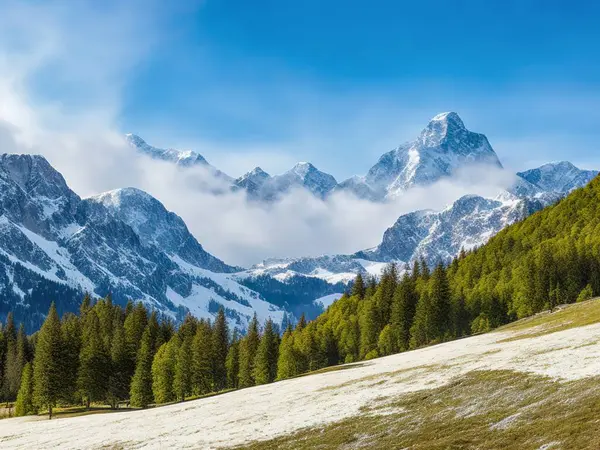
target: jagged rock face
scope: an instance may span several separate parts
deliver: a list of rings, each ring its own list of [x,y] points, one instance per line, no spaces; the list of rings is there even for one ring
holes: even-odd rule
[[[160,249],[169,255],[179,257],[184,261],[195,266],[215,272],[232,273],[240,270],[242,268],[232,267],[205,251],[189,231],[183,220],[175,214],[169,211],[156,199],[145,192],[135,188],[126,188],[112,191],[88,198],[88,201],[100,203],[115,217],[130,226],[143,241]]]
[[[310,163],[302,162],[297,164],[290,170],[281,175],[271,176],[258,167],[234,181],[233,190],[245,189],[250,199],[270,202],[279,199],[284,195],[288,193],[295,188],[302,188],[319,198],[324,199],[337,185],[335,178],[330,175],[320,171]]]
[[[388,262],[406,263],[418,258],[424,258],[428,264],[433,265],[439,262],[448,262],[464,248],[470,249],[483,245],[494,235],[504,228],[557,201],[572,190],[585,186],[598,172],[581,170],[570,164],[560,163],[520,173],[511,187],[493,199],[472,195],[463,196],[443,211],[417,211],[400,216],[394,225],[386,230],[380,243],[377,247],[350,255],[341,255],[267,261],[253,267],[251,271],[281,278],[292,277],[299,273],[328,280],[349,281],[358,273],[378,274]]]
[[[33,330],[39,325],[52,300],[57,300],[61,311],[75,311],[85,291],[101,296],[111,293],[115,301],[123,303],[130,299],[143,301],[153,308],[180,320],[187,311],[201,317],[212,317],[222,305],[231,324],[243,330],[255,312],[261,321],[271,316],[278,323],[282,322],[285,311],[268,302],[258,293],[238,283],[231,273],[239,269],[227,265],[204,250],[188,231],[182,220],[149,195],[136,189],[125,189],[82,200],[68,188],[62,176],[41,157],[21,155],[1,155],[0,160],[0,290],[0,316],[11,310]],[[49,292],[51,299],[40,302],[40,296]]]
[[[586,184],[598,175],[598,171],[590,170],[581,170],[569,162],[564,161],[562,162],[546,164],[538,168],[518,173],[518,176],[539,188],[541,190],[546,192],[565,193],[582,186]]]
[[[370,169],[365,178],[364,182],[385,197],[392,197],[413,186],[422,186],[434,183],[444,177],[451,176],[460,168],[475,164],[486,164],[502,168],[497,156],[484,135],[467,130],[459,116],[453,112],[436,115],[429,123],[416,140],[402,145],[396,149],[384,154],[377,163]]]

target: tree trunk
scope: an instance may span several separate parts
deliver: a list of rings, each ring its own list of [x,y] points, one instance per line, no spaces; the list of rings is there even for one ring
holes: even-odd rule
[[[88,396],[86,399],[86,408],[89,412],[90,408],[90,399]]]
[[[53,419],[52,418],[52,405],[49,405],[49,420]]]

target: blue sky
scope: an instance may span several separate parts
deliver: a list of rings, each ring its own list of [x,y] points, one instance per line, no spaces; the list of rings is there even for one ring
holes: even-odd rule
[[[382,153],[415,136],[433,114],[454,109],[462,116],[468,128],[486,134],[505,165],[518,170],[553,160],[568,159],[582,166],[600,168],[598,149],[600,110],[600,60],[597,56],[600,39],[600,4],[588,1],[433,1],[423,2],[387,1],[278,1],[216,0],[169,2],[132,0],[106,2],[56,2],[71,14],[65,24],[76,29],[71,33],[72,60],[67,67],[61,59],[36,75],[35,94],[56,99],[81,111],[118,96],[114,121],[121,132],[136,132],[154,145],[193,148],[234,177],[258,165],[271,172],[281,172],[300,160],[307,160],[340,179],[366,172]],[[52,69],[69,67],[71,73],[80,60],[89,66],[77,84],[69,77],[52,77]],[[114,92],[99,88],[100,82],[112,84]],[[125,9],[121,22],[110,23]],[[102,73],[94,85],[88,79]]]

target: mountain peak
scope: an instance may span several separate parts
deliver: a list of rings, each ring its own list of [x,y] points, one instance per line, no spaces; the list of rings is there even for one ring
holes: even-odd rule
[[[298,162],[291,170],[291,172],[293,172],[297,174],[303,178],[311,171],[318,170],[315,166],[308,162]]]
[[[421,142],[428,147],[435,147],[441,145],[448,140],[460,141],[465,139],[469,133],[459,115],[455,112],[444,112],[433,117],[421,133],[420,138]]]

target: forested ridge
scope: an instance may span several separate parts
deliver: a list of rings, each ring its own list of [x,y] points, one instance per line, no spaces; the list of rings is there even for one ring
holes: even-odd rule
[[[482,247],[470,252],[463,252],[447,266],[440,264],[431,269],[419,261],[404,269],[390,263],[378,281],[357,276],[351,290],[309,324],[302,317],[295,327],[289,326],[282,332],[270,321],[260,324],[254,319],[243,337],[229,331],[222,309],[213,322],[187,317],[178,329],[167,319],[147,310],[141,303],[120,307],[107,298],[91,304],[89,297],[84,298],[79,315],[66,314],[60,319],[53,305],[41,330],[28,338],[21,326],[18,331],[10,316],[0,332],[0,370],[3,401],[16,401],[16,413],[21,415],[50,410],[58,405],[103,403],[114,407],[127,400],[134,408],[175,401],[223,390],[241,388],[287,378],[335,364],[374,358],[488,330],[508,322],[561,304],[589,298],[600,293],[600,181],[597,177],[590,184],[557,203],[502,231]]]

